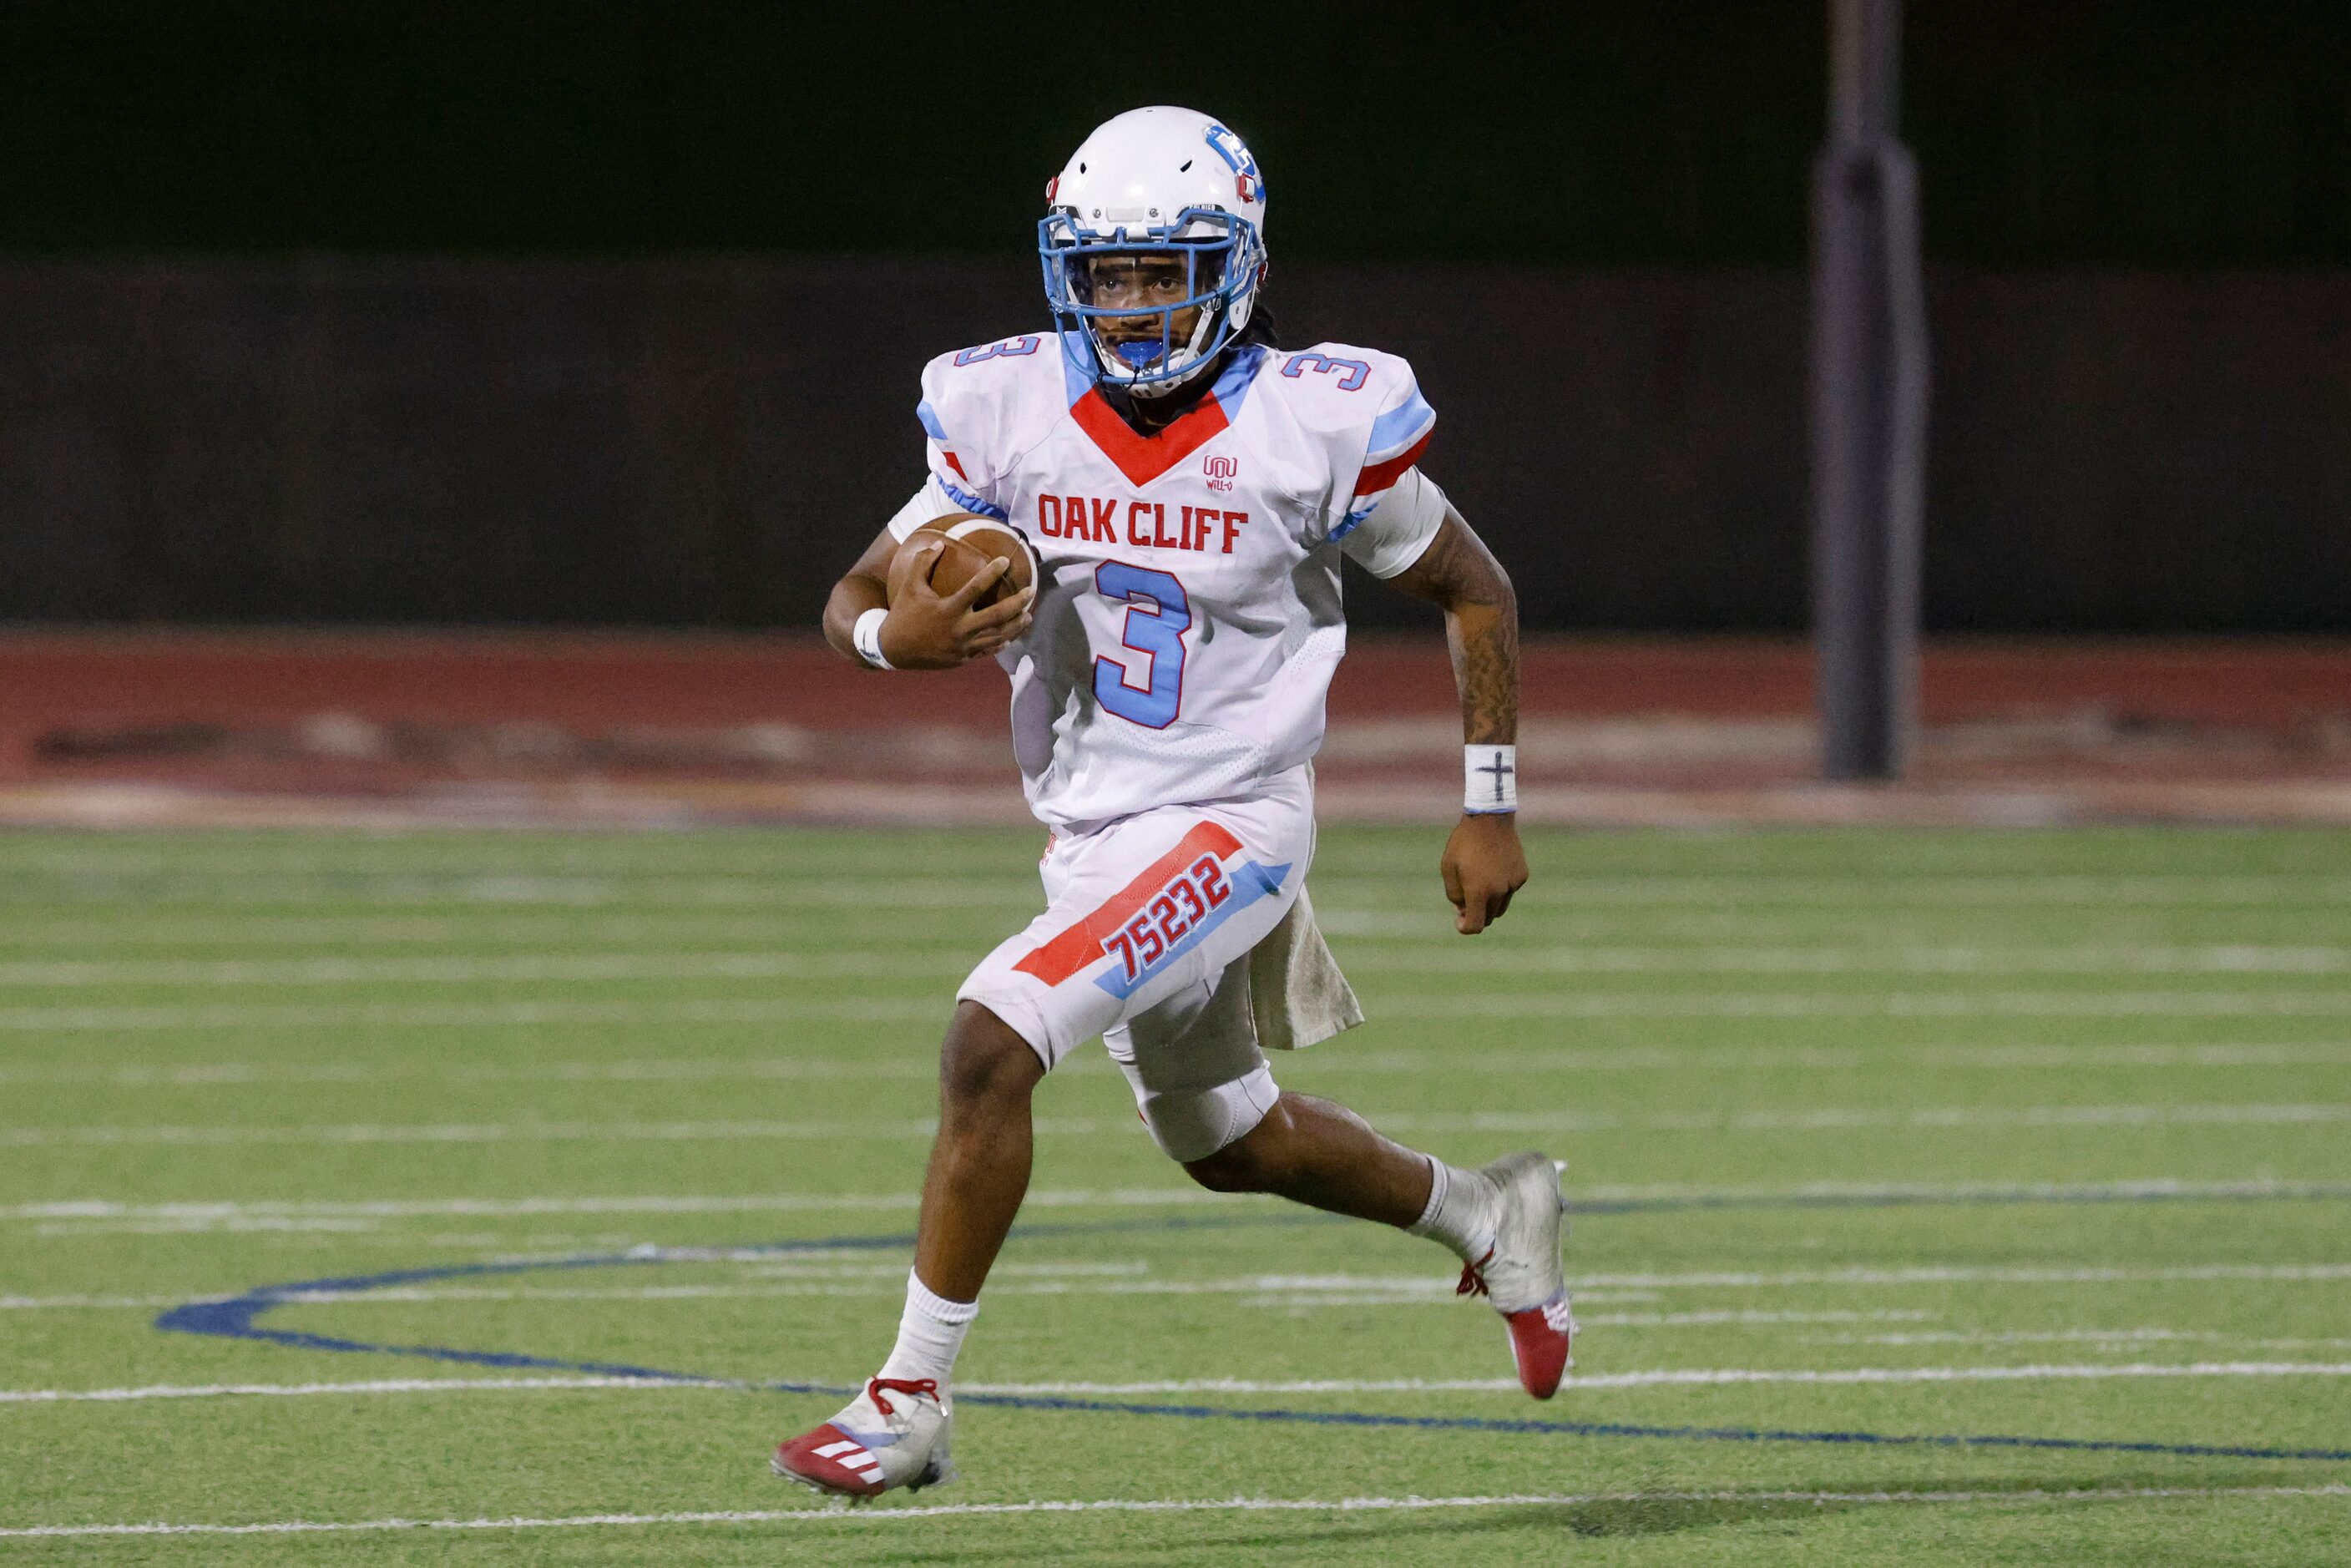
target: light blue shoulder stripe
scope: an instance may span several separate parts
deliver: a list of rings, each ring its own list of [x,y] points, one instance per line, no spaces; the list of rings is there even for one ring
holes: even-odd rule
[[[916,413],[918,420],[929,438],[945,443],[948,437],[933,404],[925,398],[918,402]]]
[[[1266,350],[1259,344],[1248,344],[1232,353],[1228,363],[1211,388],[1211,393],[1222,408],[1228,421],[1237,420],[1250,388],[1268,357]]]
[[[1405,449],[1432,427],[1437,416],[1414,386],[1406,402],[1377,418],[1371,428],[1365,462],[1373,464]]]
[[[1081,332],[1066,331],[1060,334],[1066,403],[1072,406],[1093,388],[1092,350]]]

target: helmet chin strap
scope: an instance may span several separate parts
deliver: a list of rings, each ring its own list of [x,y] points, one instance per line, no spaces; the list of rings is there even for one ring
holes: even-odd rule
[[[1184,371],[1176,376],[1153,382],[1121,384],[1119,389],[1139,401],[1155,402],[1195,389],[1212,363],[1213,360],[1204,360],[1186,368]]]

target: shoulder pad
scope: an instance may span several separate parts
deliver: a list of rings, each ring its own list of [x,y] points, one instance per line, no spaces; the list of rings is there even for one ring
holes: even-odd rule
[[[1382,474],[1409,466],[1429,440],[1437,415],[1420,393],[1410,363],[1401,356],[1353,345],[1324,343],[1278,356],[1270,371],[1286,384],[1286,400],[1302,423],[1337,439],[1356,464]]]
[[[1051,333],[1030,333],[939,354],[925,366],[917,417],[940,465],[981,497],[991,493],[1001,463],[1029,444],[1040,428],[1063,410],[1061,346]]]
[[[1302,423],[1328,432],[1364,431],[1391,411],[1419,401],[1412,368],[1403,357],[1355,345],[1325,342],[1306,350],[1277,352],[1266,373],[1283,382],[1286,399]]]
[[[921,377],[925,402],[938,411],[965,410],[1019,394],[1032,379],[1058,387],[1061,382],[1061,347],[1051,333],[1033,333],[1011,337],[937,355],[926,364]]]

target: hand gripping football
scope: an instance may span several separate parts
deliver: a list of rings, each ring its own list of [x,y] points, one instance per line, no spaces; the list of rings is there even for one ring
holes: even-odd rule
[[[1032,585],[1037,580],[1037,559],[1021,535],[1002,521],[970,514],[954,514],[926,522],[900,544],[888,578],[889,597],[894,604],[912,573],[921,547],[942,536],[946,543],[932,561],[928,580],[935,593],[951,595],[1000,558],[1010,563],[1007,572],[976,599],[974,608],[985,607]]]

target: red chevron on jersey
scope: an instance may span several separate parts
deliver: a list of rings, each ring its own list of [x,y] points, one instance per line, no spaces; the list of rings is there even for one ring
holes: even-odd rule
[[[1212,392],[1158,433],[1146,436],[1133,430],[1105,401],[1098,389],[1090,389],[1070,407],[1071,417],[1131,483],[1140,487],[1159,477],[1229,426],[1229,418],[1218,399]]]
[[[1220,859],[1242,850],[1241,841],[1221,824],[1206,821],[1197,823],[1174,846],[1102,905],[1026,956],[1012,967],[1050,985],[1058,985],[1106,955],[1105,939],[1123,925],[1172,879],[1205,854]]]

